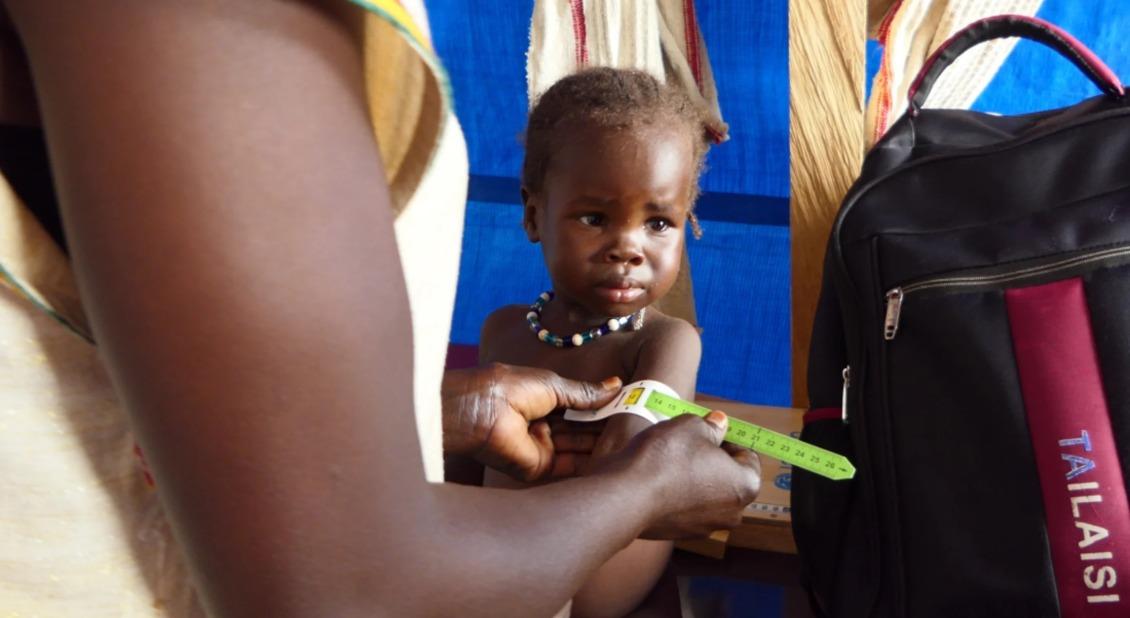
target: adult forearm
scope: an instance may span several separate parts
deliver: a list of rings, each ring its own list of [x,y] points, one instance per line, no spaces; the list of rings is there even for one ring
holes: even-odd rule
[[[422,526],[427,526],[422,547],[397,558],[401,562],[396,581],[388,581],[390,588],[403,594],[395,609],[405,615],[526,616],[551,615],[568,601],[597,567],[637,537],[652,518],[651,506],[656,498],[650,483],[625,470],[593,475],[520,491],[441,485],[432,486],[433,507]]]
[[[602,460],[590,476],[518,491],[454,486],[413,484],[402,500],[418,514],[413,518],[393,517],[403,525],[371,536],[374,571],[383,573],[377,595],[358,598],[357,615],[375,611],[396,615],[444,615],[537,616],[555,613],[599,566],[635,538],[687,538],[738,524],[743,507],[756,498],[759,474],[757,458],[747,450],[731,456],[718,446],[725,431],[725,417],[717,412],[704,421],[690,415],[654,426],[633,439],[624,449]],[[428,487],[422,498],[415,490]]]

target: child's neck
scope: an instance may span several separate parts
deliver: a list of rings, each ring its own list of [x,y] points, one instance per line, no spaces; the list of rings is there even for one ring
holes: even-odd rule
[[[600,315],[594,314],[576,303],[558,297],[546,304],[542,311],[541,324],[551,332],[576,332],[596,327],[607,323],[610,318],[623,316]]]
[[[609,315],[593,313],[579,303],[570,302],[570,299],[557,296],[542,308],[540,317],[541,327],[561,337],[570,337],[571,334],[605,326],[613,319],[627,316],[623,315]],[[633,330],[624,323],[620,321],[620,328],[627,330]],[[632,315],[637,316],[643,311],[643,308]]]

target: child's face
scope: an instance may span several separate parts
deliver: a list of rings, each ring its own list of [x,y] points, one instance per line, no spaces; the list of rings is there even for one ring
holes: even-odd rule
[[[558,297],[587,311],[591,317],[627,316],[663,297],[676,280],[680,267],[694,165],[692,145],[687,130],[663,125],[623,129],[585,129],[572,134],[554,154],[540,194],[527,194],[525,226],[531,240],[541,242],[546,263]]]

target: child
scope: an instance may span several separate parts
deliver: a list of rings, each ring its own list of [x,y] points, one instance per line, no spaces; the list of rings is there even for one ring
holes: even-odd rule
[[[646,378],[664,382],[686,399],[693,398],[701,344],[696,330],[688,322],[665,314],[650,306],[668,293],[679,273],[687,223],[698,232],[692,209],[707,142],[701,113],[681,91],[660,84],[644,72],[593,68],[560,80],[541,96],[529,117],[523,173],[524,228],[530,241],[540,243],[554,288],[532,305],[506,306],[493,312],[484,323],[480,343],[480,360],[551,369],[568,378],[600,380],[615,374],[626,383]],[[573,610],[577,616],[616,616],[626,614],[643,600],[665,568],[671,543],[637,540],[613,557],[585,585],[574,599]],[[594,449],[593,457],[617,450],[648,423],[635,415],[618,415],[609,420]],[[488,484],[504,484],[487,476]]]

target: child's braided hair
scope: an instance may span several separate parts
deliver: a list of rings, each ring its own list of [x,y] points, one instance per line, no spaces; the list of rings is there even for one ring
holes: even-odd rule
[[[530,113],[525,138],[525,156],[522,173],[522,184],[532,192],[541,192],[552,155],[558,148],[558,140],[579,122],[612,129],[655,124],[674,121],[683,124],[692,135],[694,168],[691,186],[689,220],[696,238],[702,235],[692,207],[699,193],[698,180],[704,168],[704,158],[711,142],[706,127],[706,116],[682,90],[661,83],[644,71],[593,67],[568,76],[556,82],[538,98]]]

